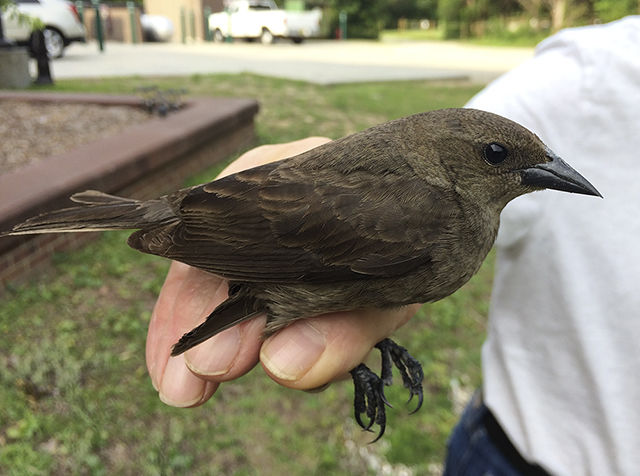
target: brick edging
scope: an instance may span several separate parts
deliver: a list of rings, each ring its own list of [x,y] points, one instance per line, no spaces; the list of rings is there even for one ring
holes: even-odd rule
[[[31,164],[0,176],[0,230],[10,229],[13,225],[31,216],[53,209],[69,206],[68,197],[73,193],[88,189],[97,189],[110,193],[124,193],[141,198],[150,198],[178,188],[188,176],[222,160],[235,151],[250,144],[254,139],[253,119],[258,110],[258,102],[248,99],[222,98],[197,98],[186,100],[184,108],[163,118],[157,117],[128,128],[123,132],[82,145],[70,151]],[[5,237],[0,239],[0,283],[6,283],[32,272],[36,264],[47,261],[51,253],[65,248],[64,242],[77,243],[78,237],[71,238],[72,234],[62,234],[55,238],[40,236]],[[139,97],[83,94],[0,92],[0,100],[19,100],[54,103],[58,102],[140,106]]]

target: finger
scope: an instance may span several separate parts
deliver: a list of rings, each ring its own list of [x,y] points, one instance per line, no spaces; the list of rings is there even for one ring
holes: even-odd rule
[[[383,310],[375,309],[335,313],[297,321],[266,340],[261,349],[260,360],[267,373],[277,382],[287,387],[301,389],[313,389],[341,377],[362,362],[373,346],[409,320],[419,308],[418,304],[391,310]]]
[[[154,388],[158,391],[159,386],[169,354],[169,350],[167,344],[171,334],[170,330],[171,326],[171,313],[175,305],[175,301],[183,279],[187,276],[189,267],[180,263],[173,262],[168,273],[151,316],[147,337],[146,346],[146,358],[147,368],[153,383]]]
[[[214,394],[220,383],[207,381],[198,377],[188,370],[184,360],[184,355],[180,355],[176,357],[170,357],[167,362],[159,390],[159,397],[162,402],[170,406],[184,408],[199,406],[205,402]]]
[[[249,168],[254,167],[293,156],[314,148],[332,140],[325,137],[309,137],[303,139],[283,144],[263,145],[246,152],[228,166],[220,173],[219,177],[226,176]]]
[[[183,357],[170,357],[171,348],[181,335],[193,328],[221,302],[227,297],[226,281],[212,275],[180,263],[173,263],[153,312],[147,342],[147,365],[153,382],[164,402],[174,406],[193,406],[206,400],[215,390],[215,385],[208,384],[188,370]]]
[[[147,366],[155,387],[158,387],[172,346],[184,332],[189,330],[223,299],[226,292],[226,287],[221,279],[181,263],[173,262],[170,269],[152,314],[149,327],[146,350]]]
[[[185,361],[191,372],[204,379],[212,381],[219,382],[235,379],[245,374],[258,363],[260,347],[262,343],[262,335],[267,317],[263,315],[239,324],[222,332],[191,349],[185,353]]]

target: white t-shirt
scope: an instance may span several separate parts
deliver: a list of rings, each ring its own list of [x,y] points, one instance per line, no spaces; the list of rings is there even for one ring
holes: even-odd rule
[[[498,256],[487,338],[482,353],[485,401],[523,457],[557,475],[640,475],[640,15],[608,24],[565,30],[539,44],[534,58],[495,81],[466,105],[507,116],[534,131],[549,147],[587,178],[604,195],[604,199],[551,191],[538,192],[518,198],[505,208],[497,242]]]

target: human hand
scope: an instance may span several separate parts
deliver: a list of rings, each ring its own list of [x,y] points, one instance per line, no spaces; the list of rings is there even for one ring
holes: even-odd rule
[[[342,312],[299,320],[263,341],[262,334],[266,320],[265,316],[260,316],[232,327],[178,356],[170,357],[171,347],[186,332],[200,324],[209,313],[227,297],[227,282],[223,279],[206,272],[178,262],[173,262],[157,301],[150,322],[146,348],[147,369],[162,401],[169,405],[180,407],[198,406],[207,401],[217,390],[221,382],[236,379],[249,371],[260,361],[267,374],[275,381],[290,388],[303,389],[317,388],[343,376],[363,360],[374,345],[410,319],[420,306],[416,305],[385,311],[376,309]],[[329,141],[327,138],[312,137],[285,144],[261,146],[245,153],[223,171],[221,176],[298,154]]]

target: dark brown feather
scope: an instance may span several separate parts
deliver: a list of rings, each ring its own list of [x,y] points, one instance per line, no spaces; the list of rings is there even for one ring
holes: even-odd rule
[[[315,183],[309,181],[303,172],[296,171],[295,164],[281,163],[276,166],[271,164],[262,171],[253,169],[248,181],[241,173],[191,190],[180,203],[180,223],[170,234],[161,229],[136,233],[138,239],[129,243],[137,249],[186,262],[233,280],[286,282],[332,282],[356,278],[355,275],[392,276],[405,273],[429,260],[429,247],[452,214],[446,191],[426,186],[417,179],[403,181],[401,176],[378,176],[360,171],[348,186],[341,185],[344,180],[336,172]],[[373,201],[368,196],[376,190],[388,191]],[[398,190],[400,181],[406,185]]]

